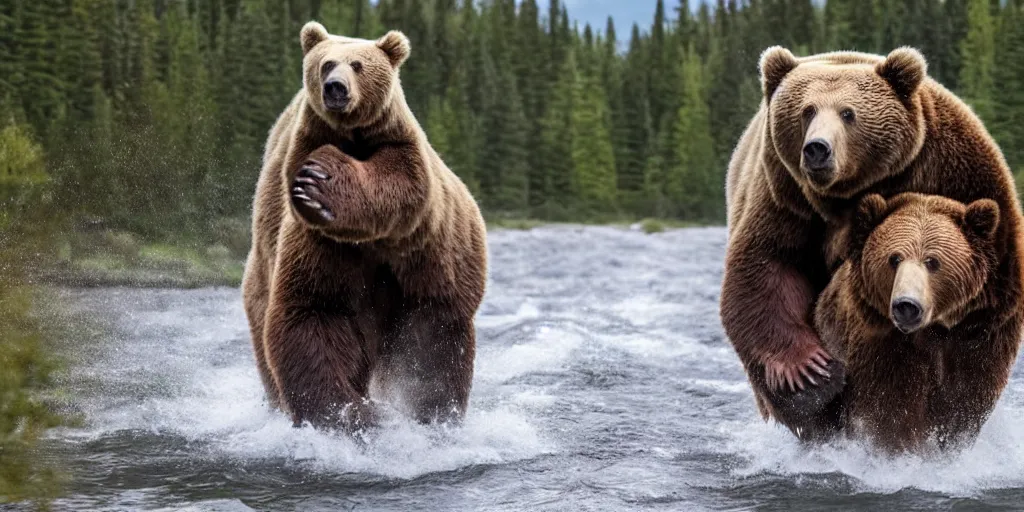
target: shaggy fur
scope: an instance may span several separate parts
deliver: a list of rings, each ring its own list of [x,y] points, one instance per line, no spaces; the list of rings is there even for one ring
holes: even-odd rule
[[[253,242],[244,277],[243,292],[258,368],[270,401],[291,415],[296,426],[307,420],[316,426],[353,428],[374,423],[377,411],[367,397],[383,397],[424,422],[461,419],[468,405],[475,350],[474,316],[484,294],[487,266],[485,230],[480,212],[468,189],[442,162],[407,106],[397,73],[410,51],[407,37],[394,30],[376,41],[330,36],[320,24],[311,21],[302,30],[304,85],[270,132],[254,203]],[[347,91],[338,103],[328,104],[325,83],[342,82]]]
[[[846,365],[848,384],[832,409],[834,416],[821,419],[825,431],[813,434],[820,439],[844,430],[850,436],[867,438],[890,452],[923,450],[931,446],[959,446],[975,437],[998,394],[999,380],[988,377],[1013,364],[1011,354],[979,341],[977,328],[960,328],[962,321],[983,309],[982,292],[997,265],[994,238],[999,221],[999,208],[993,200],[981,199],[967,205],[943,197],[904,193],[887,200],[876,194],[866,195],[853,219],[847,257],[817,302],[814,323],[827,351]],[[920,303],[922,312],[920,324],[909,328],[900,325],[894,304],[910,295]],[[979,363],[991,369],[977,375]]]
[[[842,262],[849,214],[862,194],[877,193],[885,197],[906,191],[944,196],[965,203],[988,197],[996,202],[1002,215],[995,237],[997,264],[975,312],[960,325],[964,332],[977,333],[970,343],[987,344],[1001,365],[975,359],[962,364],[976,364],[989,384],[982,404],[963,413],[973,421],[1003,390],[1019,345],[1022,321],[1020,209],[1011,173],[1000,151],[976,115],[958,98],[928,76],[925,59],[915,50],[903,47],[883,56],[853,52],[832,52],[798,59],[781,47],[766,49],[760,61],[764,97],[759,110],[740,139],[729,165],[726,187],[729,237],[720,306],[723,325],[747,372],[762,416],[780,421],[798,435],[815,427],[818,415],[842,389],[846,369],[826,351],[810,322],[813,302]],[[814,174],[806,161],[804,145],[813,140],[830,141],[833,159],[828,171]]]

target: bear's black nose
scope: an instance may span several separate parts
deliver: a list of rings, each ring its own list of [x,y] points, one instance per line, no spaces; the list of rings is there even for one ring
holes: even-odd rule
[[[323,93],[323,97],[325,105],[329,110],[340,110],[345,108],[349,100],[348,88],[342,80],[336,79],[330,79],[324,83]]]
[[[913,330],[920,326],[923,315],[923,308],[918,300],[908,297],[899,297],[893,301],[891,306],[893,319],[897,327],[904,332],[908,332]]]
[[[804,162],[809,171],[817,172],[829,169],[832,165],[832,152],[830,144],[825,139],[817,138],[809,141],[804,145],[803,150]]]

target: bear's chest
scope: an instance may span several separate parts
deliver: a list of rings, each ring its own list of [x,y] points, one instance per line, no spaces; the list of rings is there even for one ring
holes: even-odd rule
[[[343,135],[333,142],[343,152],[356,160],[365,161],[369,159],[377,149],[360,131],[354,131]]]

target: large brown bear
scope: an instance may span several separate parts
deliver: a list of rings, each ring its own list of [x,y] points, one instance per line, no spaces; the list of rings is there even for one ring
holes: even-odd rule
[[[868,192],[886,197],[903,192],[933,193],[966,203],[986,198],[996,201],[1002,216],[995,237],[997,264],[974,312],[958,325],[956,337],[988,346],[1006,364],[998,367],[977,358],[957,362],[966,375],[973,371],[991,384],[992,401],[1004,387],[1020,342],[1022,324],[1021,215],[1012,176],[999,148],[970,108],[927,75],[924,56],[912,48],[898,48],[886,56],[852,52],[836,52],[798,58],[782,47],[770,47],[759,58],[763,97],[760,109],[743,134],[730,161],[726,185],[729,236],[720,304],[722,323],[747,372],[762,416],[775,418],[799,436],[843,388],[845,368],[826,351],[811,323],[812,305],[842,261],[846,221],[857,199]],[[988,400],[963,406],[963,421],[975,421],[992,406]]]
[[[974,439],[1000,390],[999,374],[1013,363],[1014,353],[989,343],[975,330],[955,328],[982,306],[982,295],[997,265],[995,236],[1000,214],[996,202],[983,198],[966,205],[941,196],[902,193],[887,200],[876,194],[864,196],[851,222],[846,258],[818,299],[815,309],[815,326],[827,351],[846,366],[847,386],[838,399],[831,431],[825,431],[823,437],[843,431],[854,438],[866,438],[891,453],[961,445]],[[988,367],[979,374],[975,364],[963,364],[973,359]]]
[[[423,422],[461,419],[468,405],[475,354],[474,317],[484,294],[487,262],[485,230],[480,211],[465,185],[441,161],[408,107],[399,80],[399,69],[410,53],[409,41],[394,30],[374,41],[329,35],[321,24],[310,22],[301,29],[304,85],[275,124],[268,139],[254,203],[253,243],[244,275],[244,298],[258,368],[271,403],[289,413],[296,426],[306,421],[318,427],[357,428],[374,422],[377,409],[368,398],[382,396]]]

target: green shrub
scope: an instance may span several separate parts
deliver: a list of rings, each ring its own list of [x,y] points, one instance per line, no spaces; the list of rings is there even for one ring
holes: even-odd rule
[[[213,243],[220,244],[227,248],[231,255],[237,258],[245,258],[250,250],[251,242],[251,225],[248,219],[233,217],[223,217],[214,220],[211,226],[211,238]]]
[[[664,232],[666,228],[663,222],[656,219],[648,218],[641,221],[640,226],[643,232],[648,234]]]

